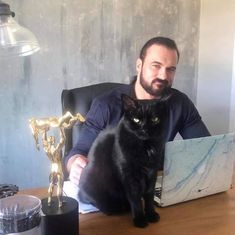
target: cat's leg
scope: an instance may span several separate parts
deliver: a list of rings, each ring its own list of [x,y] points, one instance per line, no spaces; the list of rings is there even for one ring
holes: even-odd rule
[[[143,209],[143,205],[142,194],[141,185],[139,181],[137,182],[133,180],[133,177],[130,177],[130,174],[129,176],[125,178],[124,183],[126,195],[130,205],[133,221],[134,225],[137,227],[143,228],[147,226],[148,224],[148,222],[145,216],[144,210]]]
[[[160,220],[160,216],[155,210],[154,201],[153,197],[154,193],[147,193],[144,195],[145,207],[145,215],[149,223],[150,222],[158,222]]]
[[[143,228],[147,226],[148,224],[148,222],[143,211],[143,203],[140,196],[138,198],[136,194],[135,196],[131,196],[130,200],[129,201],[131,208],[131,209],[133,220],[134,225],[137,227]]]
[[[160,215],[155,211],[154,198],[154,194],[155,184],[156,180],[154,179],[149,181],[149,190],[145,193],[143,199],[144,197],[145,207],[145,215],[149,223],[150,222],[158,222],[160,219]]]

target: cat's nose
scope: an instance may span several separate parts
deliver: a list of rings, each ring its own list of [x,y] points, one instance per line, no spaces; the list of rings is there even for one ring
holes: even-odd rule
[[[148,134],[146,130],[144,128],[142,131],[141,129],[141,134],[145,136]]]

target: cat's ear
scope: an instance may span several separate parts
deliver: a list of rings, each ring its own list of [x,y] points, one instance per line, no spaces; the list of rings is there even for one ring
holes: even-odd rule
[[[122,94],[121,97],[123,107],[124,111],[134,109],[138,108],[137,107],[137,102],[129,96],[125,94]]]

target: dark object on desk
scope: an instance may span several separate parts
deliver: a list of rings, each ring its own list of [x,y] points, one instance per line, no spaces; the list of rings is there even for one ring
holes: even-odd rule
[[[58,207],[58,201],[57,197],[52,197],[51,205],[49,207],[47,198],[43,199],[42,200],[42,210],[43,214],[42,219],[42,227],[41,225],[43,235],[78,235],[79,233],[79,224],[78,203],[75,199],[68,197],[64,197],[63,195],[62,200],[62,207]]]
[[[10,196],[12,196],[18,192],[19,190],[18,186],[11,184],[0,184],[0,199],[3,198]]]
[[[37,235],[41,234],[40,229],[41,215],[40,216],[41,206],[41,201],[39,198],[29,195],[16,195],[0,199],[0,234],[32,234]]]

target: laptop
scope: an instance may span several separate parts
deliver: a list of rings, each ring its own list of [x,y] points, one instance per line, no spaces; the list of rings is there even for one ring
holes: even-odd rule
[[[154,200],[158,206],[163,207],[175,204],[226,191],[231,188],[235,155],[235,133],[230,133],[226,134],[192,139],[171,141],[166,144],[163,170],[158,177],[155,188],[155,195]]]

